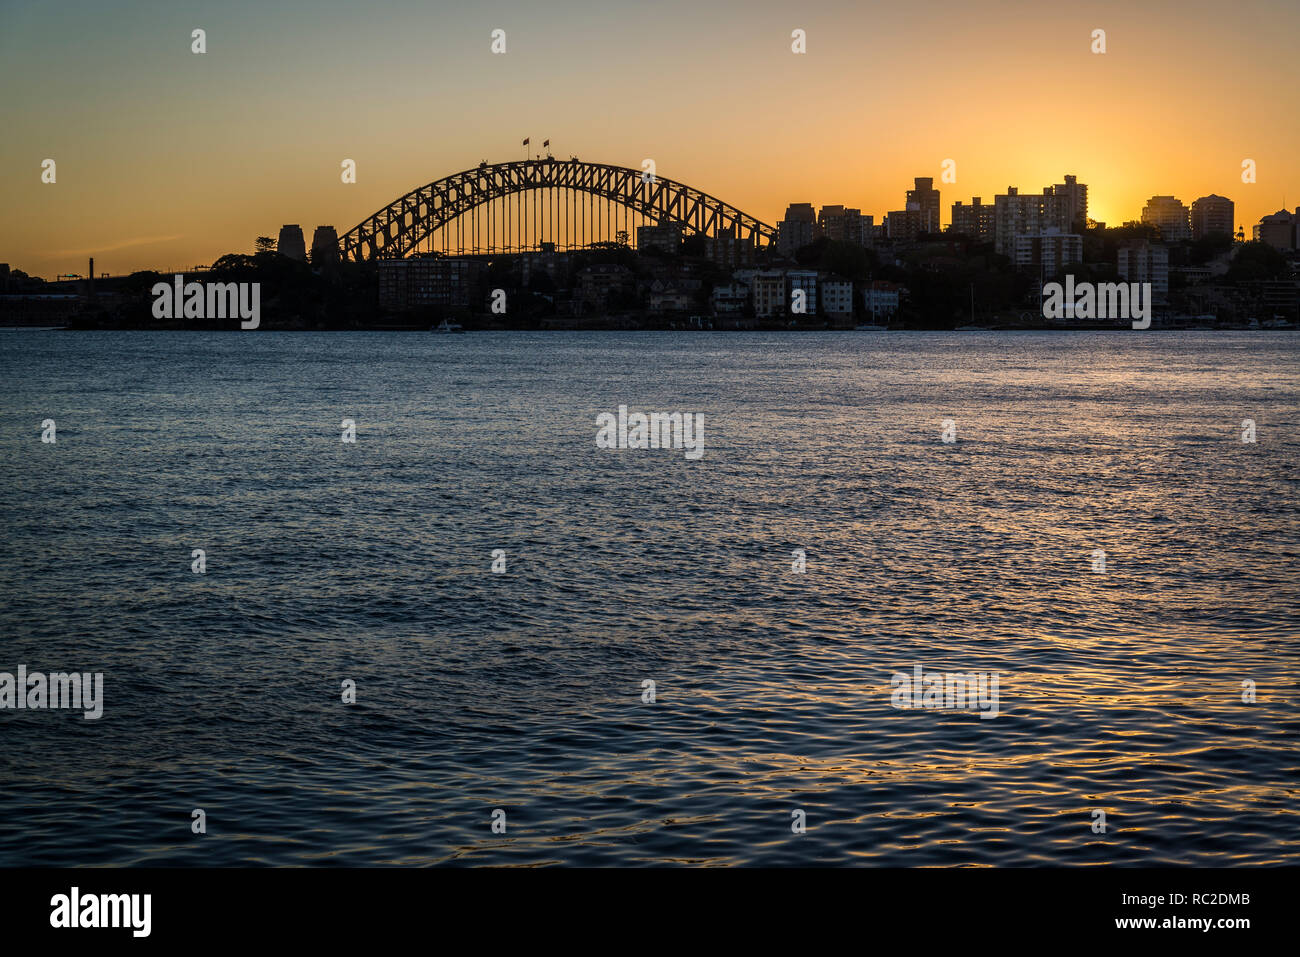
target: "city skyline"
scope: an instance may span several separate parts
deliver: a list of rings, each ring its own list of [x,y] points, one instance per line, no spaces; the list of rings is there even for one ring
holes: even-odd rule
[[[1232,199],[1240,228],[1296,204],[1300,191],[1300,132],[1283,120],[1300,106],[1287,38],[1300,29],[1300,10],[1260,0],[1240,5],[1239,21],[1226,31],[1207,5],[1160,4],[1139,11],[1104,3],[1084,14],[1037,11],[1029,4],[1012,4],[1018,19],[991,24],[951,3],[921,3],[934,17],[931,34],[918,29],[917,5],[861,12],[843,4],[792,12],[769,4],[693,7],[689,31],[667,16],[645,17],[644,36],[629,50],[620,19],[589,3],[444,12],[402,2],[375,9],[287,7],[269,12],[241,3],[218,12],[139,3],[111,15],[70,3],[56,12],[0,7],[0,72],[10,93],[11,133],[0,147],[6,217],[0,260],[37,275],[82,271],[89,255],[104,272],[190,266],[243,250],[286,223],[335,226],[340,235],[400,194],[461,169],[522,157],[521,139],[550,140],[554,155],[639,168],[648,157],[663,176],[697,187],[773,225],[791,203],[850,206],[880,219],[901,206],[902,191],[918,176],[933,177],[945,227],[953,201],[1040,190],[1068,171],[1089,187],[1089,216],[1112,226],[1138,219],[1152,195]],[[56,26],[69,14],[88,21],[87,40],[70,41]],[[1160,99],[1117,111],[1143,77]],[[190,32],[206,29],[207,53],[191,54]],[[340,183],[341,160],[356,160],[357,183]],[[489,51],[491,30],[506,30],[506,54]],[[1107,29],[1107,53],[1089,51],[1095,28]],[[41,162],[58,162],[57,183],[41,183]],[[793,29],[806,30],[807,53],[791,52]],[[1257,183],[1240,181],[1244,159],[1257,163]],[[956,183],[942,182],[944,160],[955,162]],[[1161,86],[1171,70],[1179,70],[1178,90]],[[1188,130],[1185,117],[1210,118]],[[1194,70],[1186,63],[1230,64]]]

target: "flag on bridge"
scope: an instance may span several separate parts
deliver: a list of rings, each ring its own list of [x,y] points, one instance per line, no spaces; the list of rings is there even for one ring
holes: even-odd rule
[[[530,142],[530,138],[526,138],[522,141],[521,145],[525,146],[529,145]]]
[[[549,147],[550,143],[549,139],[548,139],[544,141],[543,146],[544,148]]]

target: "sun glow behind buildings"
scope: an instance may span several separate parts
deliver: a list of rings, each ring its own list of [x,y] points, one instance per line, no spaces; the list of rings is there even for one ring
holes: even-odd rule
[[[1221,9],[1200,3],[1095,4],[1086,11],[1045,9],[1029,1],[1003,4],[995,17],[968,4],[923,0],[873,5],[838,2],[793,10],[780,3],[660,4],[651,15],[633,3],[484,4],[454,10],[407,2],[360,6],[345,3],[174,7],[140,3],[110,10],[89,4],[0,9],[0,76],[7,92],[0,260],[44,276],[82,267],[88,250],[98,250],[100,267],[115,272],[206,263],[290,222],[348,228],[412,187],[479,163],[517,158],[522,137],[551,138],[556,154],[634,167],[653,157],[661,174],[705,189],[772,224],[790,202],[842,203],[877,217],[899,207],[914,176],[934,176],[947,224],[951,202],[1004,193],[1009,185],[1035,193],[1070,172],[1089,186],[1090,216],[1113,225],[1135,218],[1153,194],[1174,194],[1187,203],[1212,192],[1232,198],[1245,228],[1300,195],[1300,87],[1292,43],[1300,31],[1300,11],[1293,3],[1246,0],[1226,19]],[[60,163],[57,186],[40,183],[40,162],[50,156]],[[1248,157],[1259,163],[1258,184],[1241,184],[1239,165]],[[341,185],[338,164],[347,157],[357,161],[357,184]],[[508,54],[492,55],[489,34],[498,27],[508,33]],[[208,53],[190,54],[190,30],[207,29]],[[789,35],[795,27],[807,31],[807,54],[792,54]],[[1091,30],[1107,29],[1107,53],[1090,53]],[[957,183],[939,183],[943,160],[956,161]],[[85,29],[63,29],[71,16]]]

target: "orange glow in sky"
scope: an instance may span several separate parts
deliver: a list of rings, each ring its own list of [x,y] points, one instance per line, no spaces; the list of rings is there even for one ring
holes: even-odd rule
[[[403,192],[480,162],[522,158],[521,139],[551,140],[555,155],[640,168],[651,157],[659,174],[704,190],[772,224],[790,202],[842,203],[877,217],[900,207],[914,176],[934,176],[947,222],[952,201],[991,198],[1011,185],[1033,193],[1071,173],[1089,186],[1090,216],[1113,225],[1138,218],[1147,197],[1171,193],[1187,203],[1212,192],[1235,200],[1239,227],[1300,199],[1300,5],[1291,1],[1095,3],[1060,8],[1035,2],[683,2],[485,2],[449,10],[419,2],[327,3],[0,5],[0,80],[5,91],[0,149],[0,260],[39,276],[84,271],[86,256],[111,273],[205,265],[226,252],[251,252],[257,235],[275,235],[283,223],[335,226],[341,234]],[[207,53],[191,53],[191,30],[206,29]],[[340,162],[357,163],[356,185],[340,182]],[[807,31],[807,53],[791,53],[793,29]],[[489,50],[493,29],[506,30],[507,53]],[[41,183],[41,162],[57,161],[57,183]],[[1107,53],[1091,53],[1093,29],[1106,30]],[[939,182],[944,159],[956,161],[956,184]],[[1241,163],[1256,160],[1257,183],[1241,183]]]

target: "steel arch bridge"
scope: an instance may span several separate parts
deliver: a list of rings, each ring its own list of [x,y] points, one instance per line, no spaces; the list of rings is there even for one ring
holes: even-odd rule
[[[756,247],[775,243],[776,229],[699,190],[665,178],[622,167],[548,157],[479,166],[433,182],[403,195],[347,232],[339,241],[343,260],[402,258],[416,251],[419,244],[441,234],[444,249],[455,248],[456,242],[447,243],[449,234],[460,235],[459,249],[466,251],[464,234],[469,233],[473,253],[535,248],[548,235],[565,248],[585,245],[603,231],[607,235],[621,220],[627,225],[681,225],[684,235],[730,238]]]

